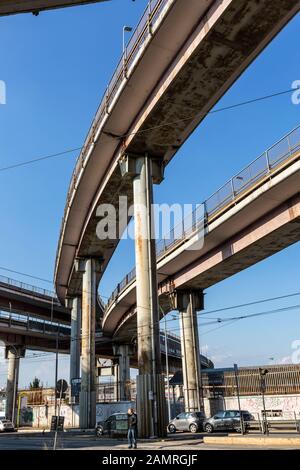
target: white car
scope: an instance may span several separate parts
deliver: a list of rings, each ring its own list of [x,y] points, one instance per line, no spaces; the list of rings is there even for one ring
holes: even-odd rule
[[[4,419],[0,419],[0,432],[11,432],[15,431],[14,425],[13,424],[10,420]]]

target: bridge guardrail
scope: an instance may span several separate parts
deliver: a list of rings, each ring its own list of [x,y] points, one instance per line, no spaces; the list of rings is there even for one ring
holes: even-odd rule
[[[71,331],[70,327],[53,322],[36,318],[33,318],[28,315],[13,313],[4,311],[0,311],[0,323],[2,319],[10,326],[16,325],[21,326],[31,331],[42,332],[43,334],[47,334],[63,336],[70,336]]]
[[[293,156],[300,152],[300,125],[299,125],[269,148],[262,154],[229,180],[219,189],[204,201],[204,217],[202,212],[197,209],[179,224],[172,229],[166,238],[157,241],[156,246],[156,255],[158,259],[169,251],[177,244],[187,239],[198,231],[199,227],[203,227],[203,222],[207,224],[210,218],[218,216],[230,203],[234,203],[247,192],[267,176],[271,178],[274,173]],[[123,278],[123,279],[117,286],[108,300],[106,308],[107,310],[118,296],[135,278],[135,268]],[[181,239],[177,237],[176,233],[182,233]]]
[[[101,122],[108,114],[108,110],[121,86],[123,79],[127,77],[128,72],[133,65],[142,47],[146,41],[151,39],[153,28],[157,26],[159,22],[161,13],[169,3],[170,7],[175,0],[150,0],[122,55],[120,60],[108,85],[94,118],[93,123],[89,129],[85,143],[76,162],[70,181],[64,213],[60,230],[60,241],[62,236],[67,212],[80,172],[83,167],[88,154],[88,149],[94,141],[96,134],[101,126]],[[57,257],[59,252],[58,248]]]
[[[13,279],[0,275],[0,284],[5,284],[11,286],[16,287],[20,289],[29,291],[35,293],[50,297],[54,299],[55,300],[57,300],[56,294],[52,291],[42,288],[31,285],[17,280]]]

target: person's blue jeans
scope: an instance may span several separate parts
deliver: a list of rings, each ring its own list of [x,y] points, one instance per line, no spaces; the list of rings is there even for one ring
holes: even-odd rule
[[[127,434],[128,440],[128,446],[131,447],[136,447],[137,443],[136,434],[136,429],[128,429],[128,436]]]

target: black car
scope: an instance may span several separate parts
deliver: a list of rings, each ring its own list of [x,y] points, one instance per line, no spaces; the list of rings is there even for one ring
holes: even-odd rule
[[[234,430],[237,432],[241,432],[241,427],[240,412],[237,410],[228,410],[224,411],[218,411],[215,415],[208,419],[203,422],[203,430],[206,432],[211,433],[215,431],[225,431]],[[246,410],[242,410],[241,412],[245,428],[247,429],[251,420],[253,420],[253,416]]]
[[[118,435],[127,435],[128,429],[128,417],[127,413],[114,413],[105,420],[97,423],[95,428],[97,437],[100,437],[104,435],[111,435],[109,436]]]

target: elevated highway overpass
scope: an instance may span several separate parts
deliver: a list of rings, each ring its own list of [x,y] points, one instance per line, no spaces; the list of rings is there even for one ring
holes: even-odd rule
[[[41,11],[60,8],[64,7],[75,6],[92,3],[97,3],[110,0],[0,0],[0,16],[3,16],[21,13],[30,13],[37,14]]]
[[[46,320],[60,322],[58,323],[69,324],[70,322],[70,310],[61,305],[55,293],[49,290],[30,285],[4,276],[0,276],[0,309],[10,312],[20,312]]]
[[[80,338],[72,337],[73,332],[70,325],[56,323],[21,313],[14,313],[0,310],[0,340],[6,344],[6,356],[8,360],[7,397],[6,415],[9,419],[13,419],[14,401],[16,397],[15,390],[17,390],[20,364],[20,358],[25,356],[25,350],[32,350],[56,352],[64,354],[71,353],[70,374],[70,379],[80,377],[80,347],[77,351],[78,359],[72,352],[73,343],[80,343]],[[127,389],[126,380],[130,379],[130,367],[137,367],[136,347],[126,348],[126,356],[127,368],[121,367],[122,362],[120,358],[125,349],[116,352],[111,338],[105,337],[102,332],[98,331],[95,336],[95,346],[96,354],[101,358],[113,359],[115,374],[116,391],[118,399],[126,399],[125,393]],[[181,369],[182,363],[180,338],[167,332],[167,351],[165,335],[161,334],[160,339],[164,366],[166,362],[166,353],[168,358],[168,371],[171,373]],[[203,368],[213,368],[212,362],[201,354],[200,359]]]
[[[249,267],[300,240],[300,125],[270,148],[232,178],[204,202],[204,221],[193,217],[188,218],[193,222],[186,230],[183,225],[180,238],[176,238],[172,232],[168,239],[157,242],[157,258],[158,292],[160,303],[166,313],[174,308],[172,293],[179,289],[205,289],[228,277]],[[117,286],[109,299],[102,324],[104,334],[109,334],[120,341],[125,341],[128,335],[132,336],[136,330],[136,285],[135,270],[132,270]],[[204,245],[199,249],[199,231],[204,229]]]
[[[69,353],[70,349],[70,334],[71,336],[70,326],[64,325],[30,316],[19,313],[13,313],[0,310],[0,341],[4,342],[6,345],[20,347],[21,345],[24,349],[52,352],[56,352],[57,346],[60,353]]]
[[[57,349],[60,354],[70,354],[71,332],[71,326],[40,319],[19,313],[4,312],[0,310],[0,340],[9,345],[21,346],[29,350],[34,350],[55,353]],[[181,369],[181,350],[180,337],[169,332],[167,334],[167,352],[171,371]],[[116,359],[113,346],[113,342],[110,337],[105,337],[102,332],[96,333],[96,356],[100,358],[111,359]],[[163,364],[165,364],[166,347],[164,334],[162,331],[160,337]],[[209,368],[214,367],[212,363],[205,355],[200,356],[202,368]],[[130,358],[130,366],[133,368],[137,367],[136,349],[133,346]]]
[[[139,435],[145,437],[153,435],[163,436],[165,432],[164,414],[163,378],[160,372],[159,318],[156,287],[157,283],[155,249],[150,234],[153,227],[151,208],[153,200],[152,184],[162,181],[164,169],[182,145],[211,109],[250,64],[299,10],[300,0],[263,0],[250,2],[245,0],[152,0],[149,4],[128,45],[108,86],[91,126],[71,178],[61,229],[55,268],[55,284],[58,297],[62,303],[66,297],[73,298],[76,306],[82,296],[82,343],[83,371],[80,410],[80,424],[84,429],[95,425],[94,357],[95,307],[98,283],[119,241],[119,236],[102,239],[97,236],[98,206],[108,204],[115,206],[120,226],[123,214],[118,213],[119,196],[125,196],[129,207],[134,201],[136,267],[137,271],[136,295],[138,332],[138,411],[145,416],[139,423]],[[198,350],[199,346],[196,311],[203,306],[203,291],[189,288],[189,291],[176,289],[176,299],[181,315],[186,412],[201,409],[201,377]],[[102,328],[113,332],[120,315],[115,312],[105,317]],[[180,273],[175,261],[169,260],[169,267]],[[237,219],[236,228],[242,230],[241,223]],[[145,214],[140,210],[141,206],[146,207]],[[130,217],[125,214],[125,226]],[[193,284],[186,279],[184,285]],[[223,251],[218,256],[224,257]]]
[[[68,192],[57,253],[55,276],[57,294],[63,304],[65,298],[80,295],[82,290],[82,276],[76,267],[75,259],[93,256],[101,257],[103,272],[119,240],[99,240],[96,234],[96,227],[99,220],[96,213],[99,204],[110,203],[117,205],[119,195],[127,196],[129,206],[133,198],[132,181],[122,178],[119,163],[124,154],[147,154],[157,159],[164,168],[188,137],[205,116],[248,66],[300,9],[300,0],[261,0],[255,3],[244,0],[153,0],[145,12],[131,39],[125,52],[118,65],[96,114],[75,167]]]

